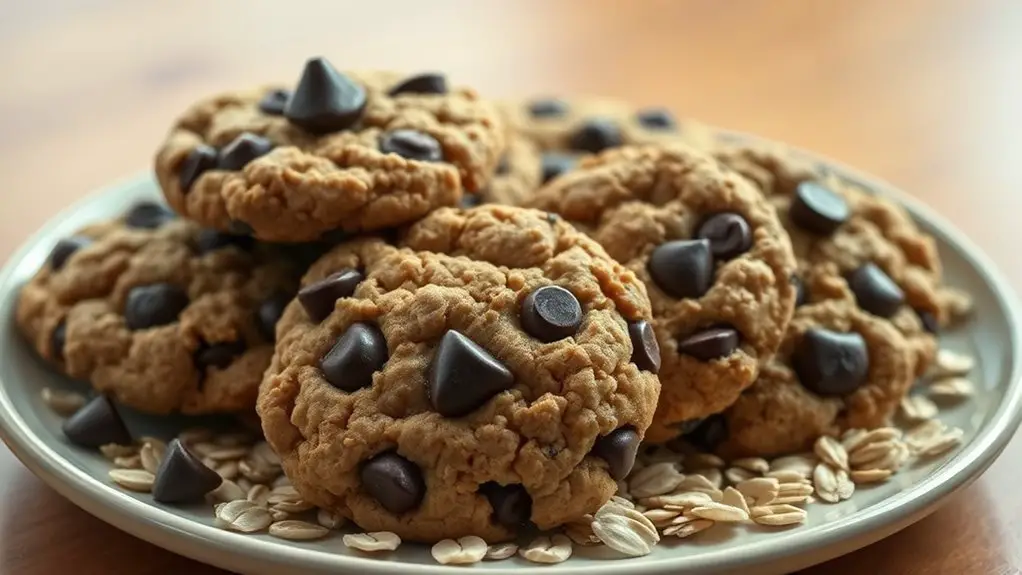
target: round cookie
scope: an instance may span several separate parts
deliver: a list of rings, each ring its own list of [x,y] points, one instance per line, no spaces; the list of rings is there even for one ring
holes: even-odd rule
[[[225,231],[254,234],[257,238],[273,241],[311,241],[330,231],[356,232],[393,227],[415,221],[437,207],[456,205],[464,192],[474,193],[486,187],[504,150],[506,130],[496,108],[468,88],[448,87],[445,77],[430,73],[405,78],[392,73],[340,73],[321,57],[309,60],[294,91],[276,87],[220,94],[195,103],[178,119],[156,157],[156,173],[167,200],[178,212],[206,226]]]
[[[348,517],[366,531],[387,530],[409,539],[428,542],[474,534],[492,542],[512,537],[519,527],[532,523],[545,530],[594,512],[616,491],[616,480],[626,476],[656,406],[658,351],[648,324],[650,309],[644,286],[594,242],[560,219],[539,211],[500,206],[483,206],[465,210],[442,208],[411,227],[399,247],[369,237],[338,246],[310,268],[296,301],[288,306],[279,325],[277,350],[260,392],[258,407],[266,437],[281,458],[284,471],[305,500]]]
[[[771,457],[810,449],[820,435],[835,436],[850,428],[872,428],[887,425],[914,381],[915,358],[903,335],[890,322],[859,309],[851,293],[846,291],[847,297],[821,300],[798,308],[776,356],[763,366],[759,378],[728,410],[701,425],[693,435],[694,443],[705,449],[715,449],[726,457],[758,456]],[[840,290],[845,281],[839,276],[817,274],[808,281],[822,291]]]
[[[782,147],[745,146],[722,149],[715,154],[721,162],[751,180],[774,205],[782,222],[789,234],[802,272],[824,266],[835,266],[838,277],[843,277],[860,308],[891,323],[903,333],[915,357],[915,373],[923,375],[936,353],[936,329],[952,320],[952,292],[941,285],[941,264],[934,240],[918,228],[904,209],[892,202],[828,175],[820,167],[801,159]],[[809,302],[829,295],[806,293]]]
[[[178,412],[193,414],[252,410],[261,378],[273,354],[274,325],[296,289],[300,273],[281,250],[256,243],[250,238],[225,235],[177,218],[164,206],[146,203],[134,206],[122,219],[90,226],[57,243],[43,267],[21,290],[15,318],[22,332],[42,358],[70,376],[89,381],[98,392],[109,394],[119,402],[142,411],[159,414]]]
[[[509,138],[508,147],[497,166],[495,173],[488,186],[478,194],[467,194],[462,196],[461,207],[472,207],[484,203],[489,203],[515,206],[520,205],[526,200],[540,187],[543,177],[540,152],[535,144],[522,136],[512,134]]]
[[[683,145],[617,148],[581,161],[579,168],[555,180],[536,194],[530,205],[559,214],[594,237],[610,255],[629,268],[645,283],[653,306],[653,325],[664,360],[659,374],[663,386],[657,412],[646,438],[654,442],[665,441],[685,431],[690,423],[725,409],[756,379],[759,363],[771,356],[779,344],[792,314],[796,291],[790,280],[796,268],[791,246],[771,206],[748,181],[724,169],[709,156]]]

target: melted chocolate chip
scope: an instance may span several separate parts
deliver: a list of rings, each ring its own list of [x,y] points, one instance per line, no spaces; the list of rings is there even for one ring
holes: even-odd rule
[[[129,291],[125,302],[124,317],[127,327],[132,330],[137,330],[160,326],[177,321],[180,313],[189,303],[188,295],[181,287],[167,283],[161,283],[135,287]]]
[[[748,223],[739,213],[723,212],[711,216],[701,224],[696,233],[696,238],[707,239],[710,243],[710,250],[715,259],[723,261],[732,259],[748,251],[752,246],[752,232]]]
[[[615,430],[609,434],[598,438],[593,447],[592,454],[604,460],[608,465],[608,472],[613,479],[620,480],[628,476],[634,464],[640,441],[638,433],[631,427],[624,427]]]
[[[435,162],[443,160],[443,151],[439,142],[430,135],[410,129],[399,129],[385,133],[381,136],[379,146],[381,151],[385,153],[392,153],[411,160],[430,162]]]
[[[395,514],[402,514],[417,507],[425,494],[425,486],[420,469],[413,463],[394,452],[385,452],[373,458],[363,465],[360,474],[362,487],[388,511]]]

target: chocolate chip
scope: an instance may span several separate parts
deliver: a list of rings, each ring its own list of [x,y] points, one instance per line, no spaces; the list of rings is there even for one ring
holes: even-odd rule
[[[196,365],[201,369],[208,367],[215,367],[219,369],[224,369],[230,365],[234,358],[244,353],[246,349],[246,343],[242,340],[237,341],[216,343],[214,344],[204,344],[196,351],[195,360]]]
[[[446,94],[448,91],[447,81],[444,75],[437,73],[424,73],[416,75],[410,76],[392,88],[389,92],[390,97],[405,93],[428,94]]]
[[[298,84],[285,107],[284,114],[290,122],[314,133],[327,133],[347,129],[356,123],[361,116],[366,104],[366,92],[364,87],[338,71],[323,57],[308,59]]]
[[[204,144],[199,144],[194,148],[182,162],[179,173],[179,183],[182,193],[187,193],[199,176],[208,170],[216,168],[218,155],[216,150],[211,146]]]
[[[580,303],[570,291],[558,286],[543,286],[531,292],[523,301],[520,311],[520,318],[523,329],[529,334],[543,342],[548,343],[574,335],[581,325],[583,315]]]
[[[541,159],[542,175],[542,182],[545,183],[558,176],[573,169],[577,161],[576,158],[570,155],[556,152],[547,152],[542,155]]]
[[[335,303],[338,299],[349,297],[353,294],[356,287],[363,281],[364,277],[358,270],[346,268],[301,289],[297,296],[299,301],[312,321],[319,324],[334,311]]]
[[[569,138],[569,147],[574,150],[597,153],[609,148],[617,147],[623,144],[623,136],[619,127],[614,121],[604,118],[593,118],[581,125]]]
[[[521,485],[515,484],[503,486],[494,482],[488,482],[480,486],[480,491],[488,500],[493,511],[493,519],[499,524],[513,529],[527,524],[530,520],[532,507],[532,500],[525,488]]]
[[[381,136],[379,146],[381,151],[385,153],[392,153],[411,160],[433,162],[442,160],[443,156],[441,145],[436,139],[429,135],[411,129],[399,129],[385,133]]]
[[[668,131],[676,129],[677,125],[676,121],[672,113],[668,109],[656,107],[642,109],[636,112],[636,119],[640,125],[648,129],[657,130]]]
[[[605,436],[598,438],[592,450],[592,454],[604,460],[608,465],[608,471],[611,477],[616,480],[623,479],[628,476],[634,464],[640,441],[639,434],[631,427],[622,427]]]
[[[228,225],[228,230],[231,234],[241,236],[250,236],[254,234],[254,228],[249,224],[240,220],[231,220]]]
[[[850,217],[850,209],[843,197],[818,183],[810,181],[803,181],[797,187],[789,211],[789,216],[795,225],[805,230],[822,235],[828,235],[832,233]]]
[[[64,435],[73,443],[84,447],[97,448],[106,444],[131,445],[133,441],[116,407],[108,397],[101,395],[94,398],[63,422],[62,429]]]
[[[752,232],[748,223],[740,214],[729,212],[722,212],[709,217],[699,227],[696,233],[696,237],[710,241],[710,250],[715,259],[722,260],[729,260],[748,251],[752,246]]]
[[[360,476],[363,488],[387,510],[392,513],[399,514],[412,510],[419,505],[425,493],[425,486],[420,469],[413,463],[393,452],[385,452],[368,461],[361,469]]]
[[[327,381],[343,391],[352,392],[362,388],[371,386],[373,374],[384,366],[389,356],[385,338],[379,328],[369,323],[355,323],[350,326],[321,360],[320,367]]]
[[[559,117],[568,113],[569,105],[565,101],[554,98],[548,99],[538,99],[533,101],[528,104],[528,111],[531,116],[539,118],[544,118]]]
[[[211,229],[203,229],[199,233],[196,239],[196,249],[199,254],[204,254],[231,246],[234,246],[244,251],[249,251],[253,248],[255,244],[254,240],[251,236],[230,234]]]
[[[132,330],[144,329],[168,324],[177,320],[180,313],[189,303],[189,298],[185,290],[175,285],[167,283],[161,283],[135,287],[129,291],[125,302],[124,317],[127,327]]]
[[[795,288],[796,292],[795,303],[795,308],[804,305],[807,301],[807,292],[803,281],[797,276],[790,276],[790,282]]]
[[[510,170],[510,166],[507,154],[503,154],[499,159],[498,163],[495,169],[495,173],[498,175],[503,175],[507,174]]]
[[[59,240],[51,251],[48,260],[52,271],[56,271],[60,270],[71,256],[80,249],[92,243],[90,238],[83,236],[71,236]]]
[[[271,342],[275,340],[275,327],[291,299],[290,295],[280,292],[273,294],[262,302],[257,309],[257,328],[264,339]]]
[[[795,350],[792,360],[796,372],[802,385],[813,392],[826,396],[845,395],[854,392],[866,381],[869,367],[868,350],[864,339],[859,333],[842,333],[820,328],[814,328],[806,331]]]
[[[706,452],[712,452],[722,443],[727,439],[728,432],[726,419],[721,414],[715,414],[709,416],[698,423],[692,431],[684,435],[685,439],[692,445]]]
[[[482,192],[478,194],[463,193],[458,206],[464,209],[468,209],[479,206],[483,203]]]
[[[916,310],[916,312],[921,322],[924,329],[931,334],[938,334],[940,330],[939,322],[936,316],[932,313],[928,311]]]
[[[858,306],[866,311],[878,316],[888,318],[894,315],[901,307],[905,301],[904,293],[896,283],[879,267],[872,263],[867,263],[852,272],[847,279],[850,289],[855,295]]]
[[[50,339],[50,343],[52,356],[56,359],[62,359],[66,340],[66,321],[63,321],[58,324],[51,334]]]
[[[217,164],[218,169],[234,171],[240,170],[252,161],[270,152],[274,147],[273,143],[267,139],[251,133],[246,132],[241,134],[220,151]]]
[[[258,108],[264,113],[277,116],[283,115],[286,106],[291,94],[290,90],[280,89],[275,89],[265,94],[258,104]]]
[[[454,330],[448,330],[441,339],[430,365],[428,376],[428,393],[434,410],[445,417],[460,417],[478,408],[495,395],[512,387],[515,377],[507,368],[481,347],[464,335]]]
[[[133,206],[126,214],[124,220],[126,226],[131,228],[142,229],[156,229],[177,216],[165,206],[151,202],[143,202]]]
[[[659,346],[653,329],[650,323],[643,320],[628,323],[628,332],[633,349],[631,360],[639,369],[648,371],[657,374],[661,365],[661,356]]]
[[[736,350],[740,340],[738,332],[734,328],[724,327],[717,327],[704,330],[679,341],[678,346],[679,353],[689,355],[704,362],[728,356]]]
[[[704,419],[691,419],[671,424],[671,426],[678,430],[681,435],[686,435],[694,431],[703,423]]]
[[[158,502],[168,504],[199,502],[203,501],[206,494],[220,486],[223,480],[218,473],[208,467],[178,439],[174,438],[167,446],[165,454],[156,472],[152,490],[153,499]]]
[[[699,298],[710,289],[713,281],[714,265],[709,241],[704,239],[697,240],[677,240],[665,242],[654,249],[648,263],[648,270],[657,286],[667,294],[675,298]]]

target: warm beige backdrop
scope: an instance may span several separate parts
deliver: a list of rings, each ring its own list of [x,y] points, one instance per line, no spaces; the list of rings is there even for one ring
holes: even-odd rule
[[[1018,260],[1022,175],[1022,4],[1019,0],[391,0],[262,1],[0,0],[0,257],[6,258],[20,241],[68,202],[122,175],[145,169],[170,119],[191,100],[209,91],[268,79],[295,79],[306,56],[325,54],[341,67],[444,70],[488,94],[511,97],[539,93],[603,93],[647,104],[667,104],[683,114],[785,140],[841,159],[892,181],[939,209],[985,248],[1017,287],[1022,287],[1022,263]],[[884,575],[951,573],[1019,574],[1022,531],[1022,493],[1017,489],[1022,441],[1016,441],[981,481],[930,518],[890,539],[809,572]],[[0,572],[22,575],[136,573],[221,573],[166,553],[113,529],[67,503],[29,473],[0,446]]]

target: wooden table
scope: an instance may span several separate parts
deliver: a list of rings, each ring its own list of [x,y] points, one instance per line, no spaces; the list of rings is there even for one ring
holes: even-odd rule
[[[444,70],[494,96],[521,96],[540,93],[602,93],[646,104],[665,104],[684,114],[780,139],[841,159],[900,185],[947,215],[993,256],[1017,288],[1022,288],[1022,265],[1017,256],[1019,210],[1022,206],[1022,3],[1017,0],[680,0],[348,1],[291,2],[180,0],[173,2],[36,0],[0,3],[0,198],[0,256],[6,257],[24,238],[69,201],[126,173],[145,169],[170,119],[193,99],[210,91],[275,78],[296,78],[305,57],[324,53],[341,67]],[[980,481],[931,517],[878,544],[809,571],[824,574],[1019,573],[1022,531],[1022,492],[1017,489],[1022,441],[1015,441]],[[0,572],[27,575],[58,573],[219,573],[119,532],[61,499],[0,447]]]

